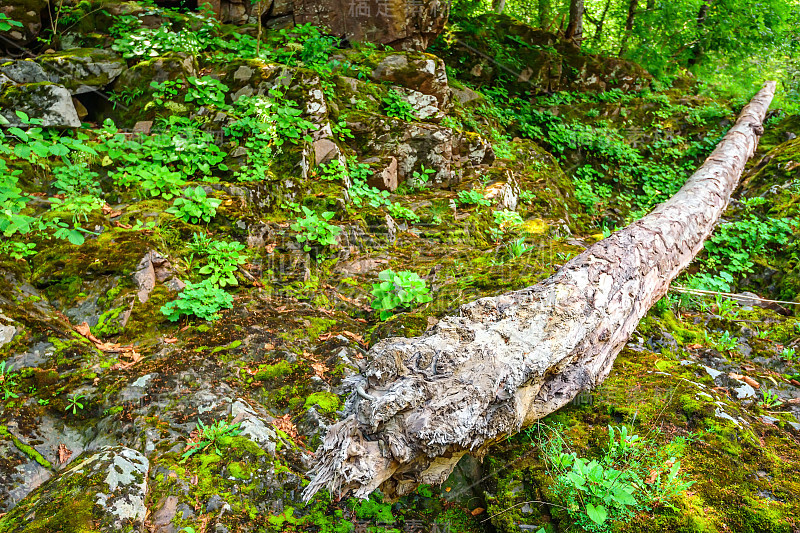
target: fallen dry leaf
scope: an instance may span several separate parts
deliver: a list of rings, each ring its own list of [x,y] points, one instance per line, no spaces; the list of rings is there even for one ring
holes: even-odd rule
[[[743,381],[752,387],[756,389],[760,388],[760,383],[753,379],[747,376],[743,376]]]
[[[729,372],[729,377],[733,379],[741,381],[744,377],[743,375],[734,373],[735,372],[731,372],[730,374]]]
[[[477,516],[485,512],[485,509],[481,507],[477,507],[471,511],[471,515],[473,516]]]
[[[690,344],[685,347],[688,349],[699,349],[703,347],[703,345],[701,344],[693,343],[695,344]]]
[[[314,371],[315,375],[324,380],[325,380],[325,375],[328,369],[323,363],[312,363],[311,366]]]
[[[109,204],[104,204],[102,208],[102,210],[103,214],[108,215],[109,218],[114,218],[119,216],[123,213],[122,212],[121,210],[115,210],[108,205]]]
[[[67,462],[71,456],[72,456],[73,452],[67,448],[65,444],[62,443],[58,445],[57,454],[58,463],[63,464]]]
[[[117,227],[119,227],[123,229],[132,229],[133,226],[131,225],[122,223],[118,221],[113,221],[112,224]]]
[[[789,381],[791,384],[797,387],[800,387],[800,381],[795,380],[797,379],[793,379]]]
[[[166,337],[165,339],[164,337],[164,342],[168,344],[174,344],[178,342],[178,339],[174,337]]]
[[[651,470],[648,476],[645,480],[645,483],[649,484],[653,484],[657,480],[660,473],[657,469],[652,469],[654,470]]]
[[[287,413],[287,414],[281,417],[275,418],[272,422],[273,427],[284,432],[292,439],[296,439],[298,435],[297,430],[294,424],[291,419],[291,415]]]

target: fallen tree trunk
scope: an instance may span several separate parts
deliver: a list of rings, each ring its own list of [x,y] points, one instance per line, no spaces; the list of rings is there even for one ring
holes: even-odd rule
[[[467,451],[481,457],[491,444],[567,404],[581,391],[601,384],[641,318],[666,293],[671,282],[698,253],[720,217],[763,130],[762,123],[776,86],[769,81],[743,110],[736,123],[713,152],[676,195],[642,219],[588,248],[548,279],[532,287],[498,296],[480,299],[461,307],[458,316],[448,316],[419,338],[387,338],[371,348],[367,370],[347,382],[353,391],[346,403],[347,418],[330,427],[316,454],[313,479],[303,494],[306,499],[322,488],[340,494],[351,490],[362,499],[378,487],[391,499],[411,492],[420,483],[442,483]]]

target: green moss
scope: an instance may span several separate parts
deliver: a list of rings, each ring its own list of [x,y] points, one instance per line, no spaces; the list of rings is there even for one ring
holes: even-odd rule
[[[11,439],[14,444],[19,450],[42,466],[50,470],[53,469],[52,464],[48,461],[33,447],[25,444],[8,431],[7,427],[0,425],[0,435]]]
[[[334,413],[340,408],[340,401],[338,396],[332,393],[326,392],[316,392],[309,395],[305,402],[304,407],[306,409],[315,405],[319,407],[322,412],[329,413]]]
[[[255,381],[263,381],[280,377],[291,374],[292,372],[292,368],[288,361],[283,360],[275,364],[269,365],[260,365],[254,376]]]

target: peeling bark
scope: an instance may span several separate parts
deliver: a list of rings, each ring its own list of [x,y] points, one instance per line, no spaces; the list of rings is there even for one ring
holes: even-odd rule
[[[774,94],[775,82],[768,82],[743,110],[735,124],[712,153],[675,196],[638,221],[587,249],[548,279],[532,287],[498,296],[480,299],[461,307],[457,316],[448,316],[419,338],[386,338],[371,349],[367,370],[347,382],[352,391],[345,405],[346,418],[331,427],[316,453],[318,462],[312,470],[313,479],[303,494],[307,499],[323,487],[333,493],[352,492],[362,499],[378,487],[391,499],[410,493],[420,483],[442,483],[465,452],[482,457],[491,445],[569,403],[580,391],[594,388],[606,378],[616,357],[651,306],[667,293],[670,283],[700,251],[726,206],[746,163],[756,148],[766,110]]]

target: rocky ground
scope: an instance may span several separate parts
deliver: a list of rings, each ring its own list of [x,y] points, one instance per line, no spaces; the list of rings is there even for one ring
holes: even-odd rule
[[[76,4],[78,22],[40,53],[0,60],[0,159],[3,244],[0,259],[0,496],[0,531],[350,531],[357,523],[382,524],[386,530],[449,524],[450,531],[572,531],[578,527],[562,507],[543,457],[542,428],[556,428],[581,456],[593,456],[607,444],[610,426],[626,426],[653,447],[681,453],[680,473],[693,484],[667,501],[641,507],[621,531],[685,531],[788,532],[800,530],[800,372],[794,355],[800,324],[789,305],[671,293],[644,319],[603,385],[543,421],[545,425],[499,444],[482,463],[466,457],[443,487],[424,487],[395,503],[383,503],[378,493],[365,503],[323,494],[306,504],[299,498],[321,436],[343,406],[342,379],[359,371],[376,339],[419,334],[466,301],[528,286],[552,274],[570,257],[672,194],[715,144],[742,104],[703,97],[690,78],[664,88],[637,65],[583,54],[549,35],[497,16],[444,32],[426,54],[333,42],[312,29],[268,31],[265,50],[255,49],[254,27],[221,25],[206,18],[129,3],[98,6]],[[754,293],[775,300],[797,300],[798,117],[775,115],[725,218],[732,229],[676,284]],[[380,271],[413,271],[427,283],[433,301],[396,310],[384,321],[371,304]],[[328,212],[332,240],[312,239],[298,222]],[[169,312],[197,286],[207,290],[187,313]],[[497,50],[517,50],[494,63]],[[181,212],[179,199],[198,210]]]

